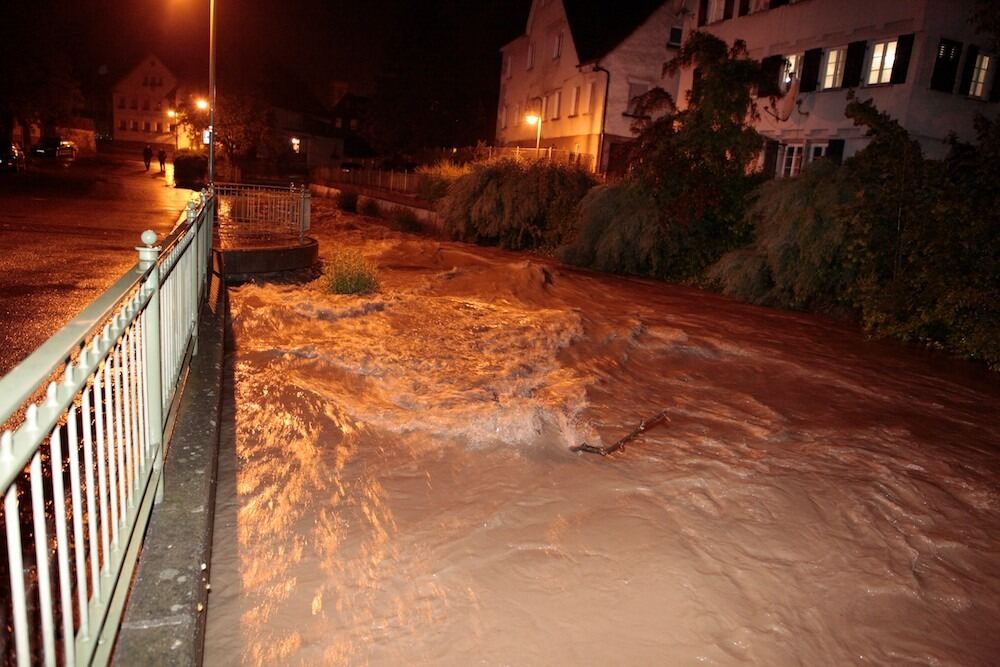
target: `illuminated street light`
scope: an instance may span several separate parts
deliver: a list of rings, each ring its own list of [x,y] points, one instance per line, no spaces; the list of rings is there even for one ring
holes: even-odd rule
[[[536,157],[537,159],[540,149],[540,142],[542,123],[542,118],[541,114],[532,114],[525,116],[525,121],[530,125],[537,125],[536,138]]]
[[[209,109],[209,102],[203,98],[199,98],[195,104],[198,109],[203,111]]]

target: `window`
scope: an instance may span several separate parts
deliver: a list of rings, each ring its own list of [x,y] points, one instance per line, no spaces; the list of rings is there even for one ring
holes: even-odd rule
[[[547,95],[542,98],[542,102],[539,116],[540,115],[542,119],[547,118],[549,114],[549,108],[550,110],[549,101],[549,96]]]
[[[799,54],[785,55],[785,66],[781,69],[780,88],[782,92],[787,92],[795,79],[800,79],[801,62],[802,58]]]
[[[579,111],[581,92],[581,86],[576,86],[573,91],[573,94],[571,100],[571,107],[569,115],[570,117],[578,115]]]
[[[121,96],[123,97],[119,97],[118,106],[119,109],[125,109],[126,107],[126,102],[125,97]]]
[[[517,103],[514,108],[513,125],[516,127],[520,125],[522,119],[521,108],[520,103]]]
[[[649,90],[648,84],[641,82],[629,82],[629,87],[627,108],[625,113],[628,115],[636,115],[638,112],[638,99]]]
[[[560,58],[561,54],[563,39],[563,34],[564,33],[560,32],[555,35],[553,42],[553,52],[552,57],[554,60]]]
[[[501,110],[501,129],[507,128],[508,124],[508,106],[505,104],[503,104]]]
[[[349,126],[351,130],[357,130],[358,126],[358,119],[356,118],[352,118],[349,122]]]
[[[163,131],[163,126],[162,122],[157,122],[156,125],[156,132],[158,133],[162,133]]]
[[[941,39],[936,54],[935,62],[930,85],[931,89],[949,93],[953,91],[957,75],[962,49],[962,42],[948,39]]]
[[[810,144],[808,153],[807,160],[810,163],[825,156],[827,151],[827,144]]]
[[[138,121],[132,119],[131,124],[131,130],[134,131],[138,131],[139,127]]]
[[[133,97],[130,102],[130,108],[134,110],[138,110],[138,102],[137,98]]]
[[[798,175],[801,170],[803,151],[803,145],[797,144],[795,145],[786,145],[780,165],[779,177],[792,177]]]
[[[969,96],[981,99],[985,97],[985,86],[987,73],[989,69],[991,60],[989,56],[982,54],[977,54],[975,61],[971,84],[968,93]]]
[[[149,132],[151,128],[151,125],[149,121],[144,121],[143,126],[143,131],[145,132]]]
[[[553,96],[552,101],[552,110],[551,119],[554,120],[560,118],[561,98],[561,91],[556,91]]]
[[[528,45],[527,56],[527,62],[526,69],[532,69],[534,65],[534,43],[530,41]]]
[[[707,19],[708,23],[716,22],[723,18],[723,0],[709,0],[709,5],[707,15]]]
[[[595,86],[593,82],[588,82],[587,86],[586,101],[583,113],[588,114],[593,113],[595,102]]]
[[[123,119],[119,121],[119,129],[123,131],[127,129],[127,121]]]
[[[667,43],[667,47],[677,47],[681,46],[683,38],[683,30],[682,26],[674,26],[670,28]]]
[[[871,63],[867,80],[868,85],[872,85],[889,83],[891,78],[893,66],[895,61],[897,40],[874,43]]]
[[[839,88],[842,86],[846,53],[846,48],[834,48],[827,51],[825,64],[823,70],[822,84],[821,89],[830,89]]]

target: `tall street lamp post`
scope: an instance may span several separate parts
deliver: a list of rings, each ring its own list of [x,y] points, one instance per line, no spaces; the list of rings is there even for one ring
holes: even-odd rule
[[[215,149],[214,134],[216,99],[216,33],[215,0],[210,0],[210,51],[209,74],[209,138],[208,175],[209,186],[214,185],[215,163]]]
[[[540,113],[538,114],[528,114],[525,119],[528,124],[536,126],[536,159],[538,158],[540,150],[540,142],[542,122],[542,117]]]

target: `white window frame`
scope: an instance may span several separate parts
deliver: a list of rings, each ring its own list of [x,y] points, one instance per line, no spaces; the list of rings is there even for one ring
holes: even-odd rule
[[[571,102],[571,106],[569,114],[570,117],[574,117],[579,114],[581,91],[581,86],[574,86]]]
[[[992,63],[992,58],[987,54],[979,53],[974,64],[973,74],[969,89],[968,96],[979,99],[984,99],[986,96],[986,82],[990,67]]]
[[[683,40],[683,25],[673,25],[668,28],[668,33],[666,46],[670,47],[681,47]],[[671,36],[674,30],[680,30],[680,39],[676,42],[671,39]]]
[[[802,160],[805,150],[805,146],[802,142],[795,144],[786,144],[782,146],[781,158],[778,165],[778,172],[777,177],[782,178],[788,178],[796,176],[801,172],[802,164]]]
[[[898,43],[898,39],[892,39],[873,42],[866,81],[867,85],[878,85],[890,83]]]
[[[551,120],[556,120],[560,118],[561,106],[561,90],[556,90],[552,97],[553,101],[551,111]]]
[[[824,58],[823,73],[821,81],[821,89],[824,90],[842,88],[846,57],[846,47],[836,47],[827,50]]]
[[[583,114],[591,114],[594,112],[595,98],[595,85],[593,81],[587,83],[586,103]]]
[[[825,157],[828,149],[828,143],[811,143],[807,146],[806,157],[806,162],[811,163],[818,159]],[[817,150],[819,151],[817,155]]]
[[[724,0],[709,0],[708,10],[706,16],[706,24],[713,23],[722,20],[724,13]]]

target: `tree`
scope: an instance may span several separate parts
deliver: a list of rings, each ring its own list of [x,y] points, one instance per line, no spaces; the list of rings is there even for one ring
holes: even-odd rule
[[[274,120],[268,103],[253,92],[242,91],[217,94],[215,141],[223,157],[234,162],[261,157],[274,157],[278,155],[280,144],[274,130]],[[179,122],[185,127],[193,142],[200,142],[202,134],[208,127],[208,117],[206,112],[188,107],[181,108]]]

